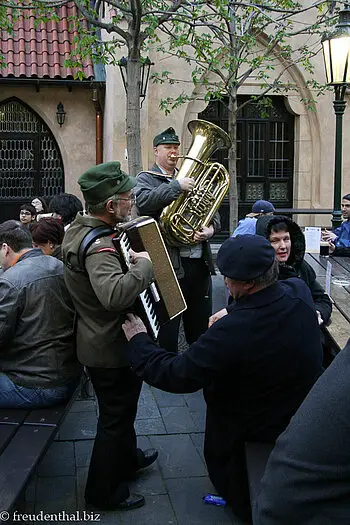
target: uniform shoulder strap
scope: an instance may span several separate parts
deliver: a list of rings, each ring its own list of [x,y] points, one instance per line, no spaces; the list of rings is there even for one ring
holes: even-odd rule
[[[110,235],[114,233],[114,229],[107,225],[105,226],[100,226],[96,227],[89,231],[80,244],[77,256],[79,268],[80,270],[85,271],[85,262],[86,254],[91,245],[99,238],[104,237]]]

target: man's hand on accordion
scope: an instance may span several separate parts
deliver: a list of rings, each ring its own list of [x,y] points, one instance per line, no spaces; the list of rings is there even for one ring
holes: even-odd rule
[[[130,248],[128,254],[129,252],[129,260],[131,264],[135,264],[137,261],[138,260],[142,258],[148,259],[150,262],[151,260],[149,255],[147,251],[136,252]]]
[[[139,317],[133,314],[127,314],[127,318],[122,326],[125,335],[128,341],[129,341],[136,335],[140,333],[147,333],[147,331],[146,327],[142,321]],[[141,253],[145,253],[147,252],[143,252]]]

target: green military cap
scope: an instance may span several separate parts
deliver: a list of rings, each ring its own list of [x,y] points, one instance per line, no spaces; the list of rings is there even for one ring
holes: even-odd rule
[[[174,128],[170,127],[165,130],[159,134],[154,137],[153,142],[153,146],[155,147],[161,144],[178,144],[179,146],[180,142],[179,139],[175,132]]]
[[[131,176],[130,176],[121,170],[120,162],[109,162],[100,164],[92,167],[85,172],[79,177],[78,181],[86,203],[92,205],[100,203],[116,194],[128,192],[136,185],[136,178]]]

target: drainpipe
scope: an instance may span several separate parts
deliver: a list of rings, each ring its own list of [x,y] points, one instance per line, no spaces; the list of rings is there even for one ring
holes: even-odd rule
[[[98,93],[98,89],[92,89],[92,102],[94,103],[96,114],[96,165],[103,163],[103,114],[101,105],[99,100]]]

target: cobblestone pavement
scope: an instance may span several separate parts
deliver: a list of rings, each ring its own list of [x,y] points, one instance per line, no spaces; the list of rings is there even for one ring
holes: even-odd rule
[[[136,481],[130,484],[131,490],[145,495],[146,503],[144,507],[124,513],[119,511],[103,512],[98,516],[86,509],[83,496],[89,461],[96,429],[97,416],[95,400],[91,389],[87,393],[87,399],[80,398],[76,400],[61,427],[56,439],[50,447],[26,493],[26,513],[57,513],[44,523],[67,522],[67,515],[72,515],[72,521],[91,521],[96,517],[101,525],[118,524],[142,525],[150,523],[154,525],[239,524],[229,509],[207,505],[203,502],[202,497],[209,492],[216,493],[209,480],[203,457],[203,447],[205,416],[205,404],[201,391],[189,395],[169,394],[144,384],[140,398],[136,422],[138,445],[142,448],[155,447],[159,452],[159,458],[154,464],[140,474]],[[226,303],[222,277],[217,276],[213,278],[214,284],[214,312]],[[182,337],[181,346],[185,349],[185,343]],[[74,514],[77,510],[81,510],[80,515]]]

